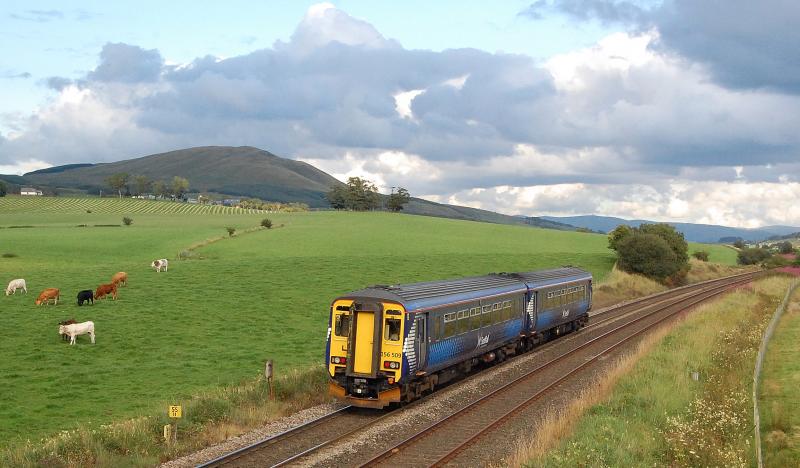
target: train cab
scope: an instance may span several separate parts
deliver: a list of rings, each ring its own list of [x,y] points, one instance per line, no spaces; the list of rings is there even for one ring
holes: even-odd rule
[[[331,318],[328,345],[328,371],[331,378],[330,389],[331,393],[340,398],[357,400],[359,406],[381,408],[393,402],[401,402],[401,391],[399,383],[403,375],[403,344],[406,316],[403,306],[397,303],[367,297],[338,299],[331,305]]]

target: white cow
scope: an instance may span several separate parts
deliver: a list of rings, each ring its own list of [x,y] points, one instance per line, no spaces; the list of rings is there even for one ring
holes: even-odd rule
[[[151,267],[155,268],[157,272],[160,272],[162,268],[163,268],[165,272],[168,271],[168,260],[166,259],[158,259],[160,260],[155,260],[151,263]]]
[[[26,283],[24,279],[15,279],[10,281],[5,291],[6,296],[11,294],[15,294],[17,289],[23,289],[24,292],[27,293]]]
[[[85,322],[66,325],[59,325],[59,335],[68,335],[70,338],[70,345],[74,345],[76,340],[76,336],[84,334],[89,334],[91,339],[91,343],[95,344],[95,333],[94,324],[92,321]]]

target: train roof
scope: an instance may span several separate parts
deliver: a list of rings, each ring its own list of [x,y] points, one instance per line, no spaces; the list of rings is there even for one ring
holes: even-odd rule
[[[431,308],[457,302],[474,300],[484,297],[520,292],[549,286],[569,281],[577,281],[591,278],[591,273],[576,267],[564,267],[554,269],[515,273],[495,273],[481,276],[397,285],[377,285],[349,293],[342,297],[380,299],[400,303],[408,311]]]

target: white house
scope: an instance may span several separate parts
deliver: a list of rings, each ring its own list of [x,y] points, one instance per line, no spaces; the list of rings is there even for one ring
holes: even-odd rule
[[[24,195],[41,196],[43,195],[43,192],[34,188],[30,187],[21,187],[20,191],[20,195]]]

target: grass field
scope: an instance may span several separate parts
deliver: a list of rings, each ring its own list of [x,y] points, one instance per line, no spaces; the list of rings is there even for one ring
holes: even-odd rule
[[[600,280],[608,274],[615,258],[606,247],[606,236],[384,213],[348,213],[326,212],[258,215],[239,212],[171,212],[173,206],[204,207],[163,202],[104,199],[25,199],[21,210],[18,197],[0,199],[0,254],[16,255],[0,258],[0,282],[22,277],[28,281],[29,295],[0,296],[0,311],[15,326],[0,343],[0,441],[38,437],[82,424],[95,425],[153,411],[155,405],[184,398],[200,390],[249,379],[261,372],[264,358],[275,359],[277,372],[318,363],[323,353],[329,302],[337,295],[372,284],[408,282],[484,274],[488,272],[526,270],[570,264],[587,268]],[[95,288],[117,271],[128,271],[131,285],[121,289],[119,301],[101,300],[92,307],[77,307],[73,301],[78,290]],[[84,335],[73,348],[60,342],[56,322],[69,318],[95,321],[98,343],[92,347]],[[263,216],[270,216],[276,228],[223,239],[196,249],[192,260],[177,261],[178,253],[206,239],[224,237],[226,225],[241,231],[258,225]],[[55,307],[34,307],[35,294],[47,287],[61,288],[63,302]],[[151,259],[169,257],[170,272],[157,274],[148,267]],[[135,221],[130,227],[75,227],[119,224],[123,215],[130,215]],[[724,254],[725,248],[713,247],[712,256]],[[81,202],[93,203],[90,214]]]
[[[731,293],[701,307],[657,342],[637,361],[628,364],[616,382],[609,382],[604,394],[592,394],[596,402],[585,405],[574,421],[554,425],[564,438],[548,437],[557,444],[550,451],[540,443],[525,446],[517,460],[530,467],[589,466],[753,466],[753,462],[751,385],[754,360],[764,330],[776,306],[782,299],[790,282],[787,277],[773,277],[758,281],[753,287]],[[574,416],[570,408],[559,413]],[[698,380],[692,379],[692,372],[698,372]],[[771,466],[796,466],[779,464]]]
[[[760,388],[760,401],[764,458],[765,466],[800,466],[800,409],[797,404],[800,399],[800,361],[796,358],[800,352],[800,293],[795,293],[785,313],[782,317],[768,346]]]
[[[29,213],[33,212],[44,213],[78,213],[90,210],[94,213],[110,213],[124,215],[144,213],[164,214],[173,213],[198,214],[230,214],[257,213],[259,211],[218,205],[204,205],[155,200],[146,200],[126,198],[93,198],[89,197],[81,198],[49,197],[19,196],[9,196],[0,198],[0,213]]]

